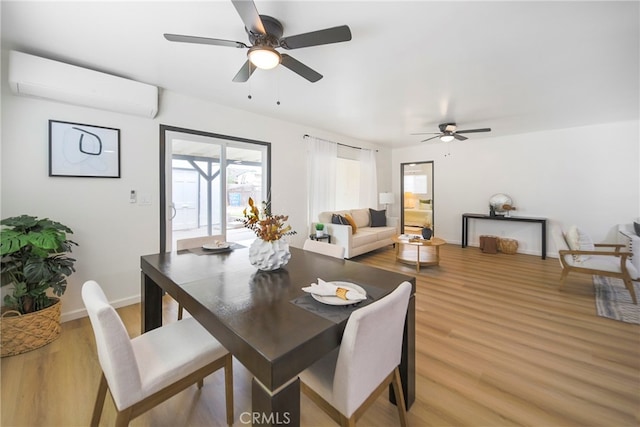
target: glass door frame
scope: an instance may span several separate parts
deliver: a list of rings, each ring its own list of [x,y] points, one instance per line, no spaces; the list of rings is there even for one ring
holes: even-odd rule
[[[428,186],[431,193],[431,229],[434,230],[435,218],[435,187],[434,183],[435,167],[435,162],[432,160],[428,161],[417,161],[402,163],[400,165],[400,229],[402,234],[405,234],[405,184],[404,186],[405,178],[405,167],[426,164],[431,164],[431,173],[428,177]]]
[[[170,222],[168,212],[171,208],[167,199],[167,169],[171,164],[171,159],[166,158],[168,153],[167,146],[167,132],[174,132],[182,133],[231,141],[258,145],[266,148],[266,168],[265,193],[267,198],[267,202],[270,203],[271,187],[271,143],[267,142],[220,134],[177,127],[169,125],[160,124],[159,170],[160,182],[159,198],[160,230],[160,253],[167,252],[167,228]],[[222,215],[226,222],[226,204],[224,203]],[[226,189],[220,190],[226,195]]]

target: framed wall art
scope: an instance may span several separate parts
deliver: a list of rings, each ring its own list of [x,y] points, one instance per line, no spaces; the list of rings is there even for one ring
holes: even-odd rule
[[[111,178],[120,178],[120,130],[112,128],[59,121],[49,120],[49,176],[88,177]]]

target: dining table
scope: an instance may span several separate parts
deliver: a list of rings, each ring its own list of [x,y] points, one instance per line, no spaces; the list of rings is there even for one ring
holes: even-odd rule
[[[251,420],[254,425],[279,425],[298,426],[300,422],[300,386],[299,373],[338,347],[350,313],[386,296],[405,280],[413,285],[405,323],[400,370],[407,410],[415,400],[415,277],[344,259],[339,259],[292,247],[290,261],[283,267],[274,271],[260,271],[250,264],[248,245],[234,243],[228,250],[210,251],[201,248],[144,255],[140,257],[142,334],[162,325],[163,296],[166,292],[179,303],[231,353],[252,374],[251,397]],[[319,279],[332,282],[341,281],[358,285],[366,291],[367,299],[354,304],[332,305],[302,290]],[[396,402],[391,386],[388,399]]]

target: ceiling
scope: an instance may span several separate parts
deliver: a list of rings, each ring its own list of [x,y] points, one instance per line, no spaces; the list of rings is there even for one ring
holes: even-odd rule
[[[98,1],[44,2],[2,0],[2,49],[13,49],[141,81],[217,103],[392,147],[416,145],[423,137],[410,134],[420,132],[437,132],[439,123],[456,122],[460,129],[491,127],[492,133],[466,135],[473,139],[636,119],[640,116],[640,2],[549,2],[313,1],[255,1],[259,13],[275,17],[282,22],[286,36],[347,24],[354,38],[348,42],[286,51],[292,56],[325,76],[318,83],[310,83],[282,66],[270,71],[257,70],[246,84],[231,81],[246,59],[245,49],[168,42],[162,37],[165,32],[249,42],[240,18],[230,1]]]

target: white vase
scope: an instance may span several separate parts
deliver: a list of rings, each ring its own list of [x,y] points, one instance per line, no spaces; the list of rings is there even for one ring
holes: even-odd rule
[[[265,241],[257,238],[251,245],[249,249],[249,259],[252,265],[263,271],[270,271],[278,269],[286,265],[291,257],[288,243],[282,239],[273,241]]]

